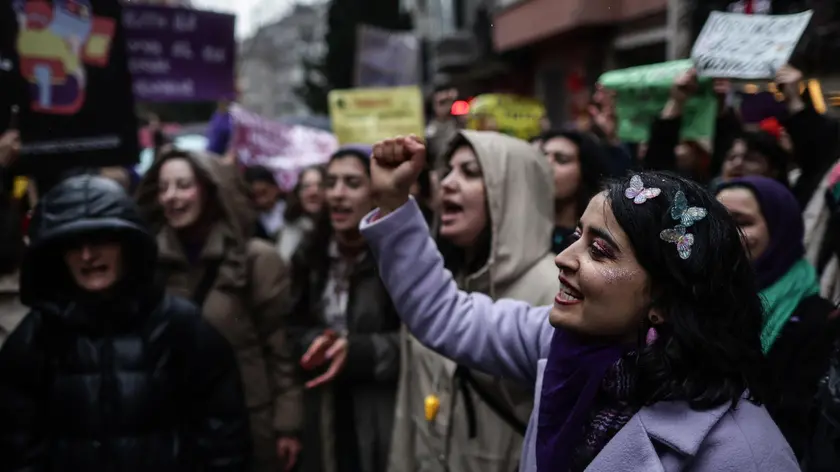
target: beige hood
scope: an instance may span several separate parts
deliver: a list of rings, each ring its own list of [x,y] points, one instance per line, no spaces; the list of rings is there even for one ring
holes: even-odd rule
[[[472,291],[479,291],[495,296],[499,290],[503,291],[551,252],[551,236],[554,224],[554,209],[552,171],[545,158],[524,141],[497,132],[464,130],[459,133],[472,147],[481,165],[487,196],[491,229],[491,248],[487,263],[481,269],[470,275],[463,282],[463,288]]]

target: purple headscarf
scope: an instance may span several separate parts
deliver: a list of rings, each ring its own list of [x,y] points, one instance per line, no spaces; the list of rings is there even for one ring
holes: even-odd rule
[[[617,363],[631,347],[603,343],[582,337],[568,330],[556,329],[552,338],[549,354],[543,376],[539,409],[536,448],[537,472],[557,472],[569,470],[576,450],[582,442],[593,405],[608,369]]]
[[[719,186],[718,193],[724,189],[736,187],[746,188],[752,192],[757,200],[766,223],[770,239],[768,246],[764,252],[753,264],[757,277],[760,291],[767,288],[788,272],[791,267],[803,257],[805,250],[803,242],[804,236],[804,225],[801,208],[796,198],[789,189],[776,180],[758,176],[750,176],[731,180]]]

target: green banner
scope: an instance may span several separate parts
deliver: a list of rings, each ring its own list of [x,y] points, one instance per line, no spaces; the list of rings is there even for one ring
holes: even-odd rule
[[[661,113],[669,98],[670,90],[675,79],[693,65],[691,60],[680,60],[607,72],[598,81],[606,88],[616,92],[616,111],[619,124],[618,134],[621,140],[629,142],[647,142],[651,124]],[[680,138],[690,140],[708,140],[713,139],[717,110],[717,103],[710,78],[699,78],[699,88],[685,105],[683,112],[683,121]]]

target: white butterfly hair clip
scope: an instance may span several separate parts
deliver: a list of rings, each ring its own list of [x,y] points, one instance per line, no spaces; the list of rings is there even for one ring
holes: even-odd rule
[[[638,175],[633,175],[630,182],[630,186],[625,191],[625,197],[633,200],[635,204],[643,204],[648,200],[660,195],[662,189],[656,188],[645,188],[640,176]]]
[[[677,247],[678,253],[681,259],[685,260],[690,257],[694,241],[694,235],[686,232],[686,226],[680,225],[673,227],[675,228],[662,230],[659,237],[664,241],[671,243],[675,243]]]
[[[676,193],[670,212],[673,219],[679,221],[681,226],[690,227],[696,222],[701,220],[707,216],[707,209],[700,207],[689,207],[685,194],[681,190]]]

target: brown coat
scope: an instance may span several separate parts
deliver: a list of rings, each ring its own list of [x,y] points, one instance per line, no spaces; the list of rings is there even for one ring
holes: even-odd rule
[[[221,215],[212,228],[201,252],[198,264],[189,264],[181,243],[172,228],[161,224],[162,218],[156,200],[159,162],[150,168],[138,190],[138,200],[149,221],[158,228],[159,268],[170,293],[191,297],[202,280],[206,271],[215,265],[219,269],[203,304],[203,313],[206,319],[226,337],[233,347],[237,357],[244,387],[246,403],[250,413],[251,429],[254,442],[255,471],[277,472],[282,465],[276,454],[276,439],[279,434],[297,434],[301,428],[302,388],[296,376],[296,360],[290,343],[286,341],[285,325],[288,311],[289,280],[286,268],[273,246],[248,236],[255,221],[235,168],[223,165],[217,158],[204,155],[188,154],[189,158],[206,180],[212,183]]]

